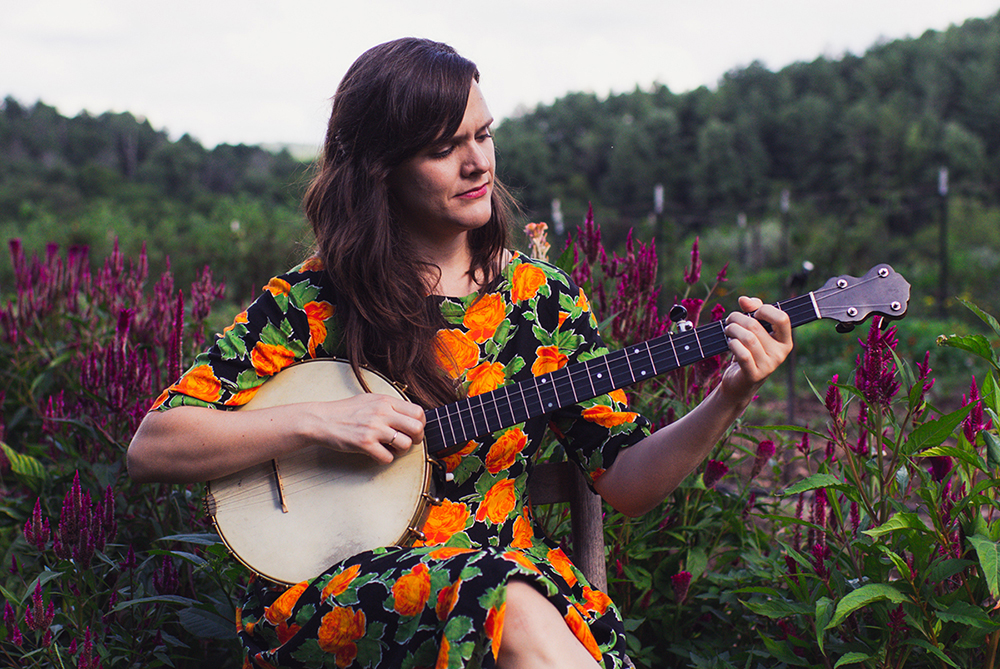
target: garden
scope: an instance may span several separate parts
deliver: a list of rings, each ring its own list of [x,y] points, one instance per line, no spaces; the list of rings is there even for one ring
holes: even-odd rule
[[[632,660],[640,667],[996,667],[1000,632],[1000,502],[998,498],[1000,399],[1000,322],[969,301],[969,334],[940,333],[935,343],[906,334],[911,322],[874,316],[850,334],[836,334],[840,353],[832,363],[799,369],[799,420],[784,422],[788,388],[773,378],[743,418],[663,505],[640,519],[627,519],[606,508],[605,525],[610,594],[626,616]],[[3,619],[0,634],[0,664],[13,667],[236,667],[242,664],[235,629],[239,598],[249,573],[228,556],[205,513],[202,486],[140,485],[130,482],[123,462],[129,440],[149,405],[207,342],[225,289],[205,267],[190,285],[178,286],[170,269],[153,278],[145,251],[127,258],[115,244],[107,258],[91,258],[86,248],[49,245],[44,254],[29,254],[13,239],[8,246],[15,280],[0,302],[0,435],[0,546]],[[682,304],[694,326],[722,318],[742,288],[726,265],[707,270],[696,238],[680,276],[660,277],[656,245],[631,236],[616,251],[606,245],[591,214],[563,249],[549,249],[544,224],[529,226],[525,250],[562,266],[586,289],[612,349],[677,329],[662,304]],[[626,390],[632,406],[662,424],[676,420],[713,389],[727,360],[717,355]],[[833,323],[823,322],[796,330],[802,360],[827,343]],[[569,541],[567,511],[557,507],[542,516],[550,532]],[[947,380],[937,382],[934,366],[947,369]]]

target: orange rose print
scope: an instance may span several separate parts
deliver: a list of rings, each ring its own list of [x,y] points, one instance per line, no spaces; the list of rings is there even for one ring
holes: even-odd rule
[[[249,402],[256,394],[262,386],[256,386],[239,391],[228,399],[225,403],[228,406],[241,406]]]
[[[295,353],[283,346],[267,344],[259,341],[251,352],[251,362],[259,376],[270,376],[292,364],[295,359]]]
[[[264,289],[276,296],[289,293],[291,289],[291,285],[285,280],[276,277],[271,279]]]
[[[454,584],[442,588],[438,594],[436,610],[437,617],[441,621],[446,620],[450,615],[459,597],[459,592],[462,581],[460,578]]]
[[[482,343],[491,338],[494,334],[497,328],[506,318],[505,304],[501,295],[497,294],[489,294],[477,300],[466,312],[463,319],[463,324],[469,330],[468,335],[478,343]]]
[[[364,612],[360,610],[356,612],[350,607],[336,607],[323,617],[317,636],[320,648],[324,651],[335,655],[337,667],[345,668],[352,664],[357,655],[356,641],[364,636],[366,628],[366,618]]]
[[[468,396],[473,396],[492,391],[499,387],[505,381],[505,373],[504,366],[500,363],[494,363],[484,362],[469,371],[466,378],[469,380]]]
[[[592,633],[580,614],[576,608],[570,608],[568,612],[564,617],[571,630],[578,639],[590,653],[596,661],[601,662],[603,658],[602,654]]]
[[[438,657],[435,665],[435,669],[447,669],[450,665],[450,644],[447,638],[442,633],[441,644],[439,650]]]
[[[584,312],[589,312],[591,308],[589,301],[587,297],[582,288],[581,287],[578,298],[576,302],[576,306],[581,307]]]
[[[221,383],[208,364],[195,367],[188,371],[171,389],[186,395],[208,402],[218,401],[221,393]]]
[[[492,475],[510,467],[514,462],[517,455],[527,446],[527,437],[520,428],[515,427],[506,430],[496,442],[491,446],[484,463],[487,469]]]
[[[169,388],[161,393],[154,401],[149,410],[151,411],[156,409],[164,403],[169,396]]]
[[[510,545],[514,548],[519,548],[530,549],[533,545],[533,537],[534,535],[528,515],[527,509],[515,520],[513,527],[513,539]]]
[[[577,582],[577,577],[573,570],[570,560],[560,548],[550,550],[547,554],[547,558],[554,568],[572,588]]]
[[[443,547],[433,551],[428,554],[432,559],[441,560],[446,559],[461,554],[476,552],[475,549],[459,547]]]
[[[532,572],[540,572],[537,566],[532,563],[524,554],[518,551],[507,551],[501,556],[507,560],[516,563]]]
[[[335,597],[345,592],[360,571],[360,565],[353,565],[335,576],[330,580],[321,592],[321,600],[325,600],[329,597]]]
[[[487,615],[485,626],[487,637],[491,639],[491,647],[494,658],[498,657],[503,632],[506,604],[504,601],[498,608],[491,607]]]
[[[322,259],[317,256],[312,256],[303,263],[301,267],[301,271],[321,271],[325,269],[325,264]]]
[[[235,317],[234,322],[223,330],[223,333],[227,333],[234,328],[237,324],[246,323],[248,322],[248,315],[246,310],[245,310],[239,314]]]
[[[290,588],[277,598],[271,606],[265,608],[265,619],[269,622],[275,625],[285,621],[290,617],[293,607],[302,594],[308,587],[309,583],[306,580]]]
[[[558,315],[558,324],[557,329],[561,327],[565,321],[569,317],[569,313],[564,311],[560,311]]]
[[[513,479],[505,479],[496,483],[488,490],[479,506],[476,517],[477,521],[482,521],[487,518],[495,525],[505,521],[514,508],[516,499]]]
[[[462,503],[455,503],[444,499],[441,504],[432,507],[422,530],[426,538],[419,545],[431,546],[447,542],[454,534],[465,530],[470,513],[468,507]]]
[[[440,330],[435,339],[435,351],[438,364],[443,369],[453,378],[457,378],[466,370],[475,366],[479,360],[479,349],[476,343],[462,331],[457,329]]]
[[[284,644],[293,637],[301,630],[301,626],[297,624],[288,625],[287,621],[283,621],[277,625],[276,630],[279,644]]]
[[[591,422],[596,423],[604,427],[609,428],[636,420],[637,414],[633,412],[617,412],[605,405],[597,405],[584,410],[582,414],[585,419]]]
[[[468,455],[475,451],[481,445],[474,441],[469,441],[463,448],[456,452],[440,458],[441,462],[445,467],[446,472],[453,472],[457,468],[464,456]]]
[[[419,563],[409,572],[398,579],[393,586],[392,592],[395,599],[394,608],[396,612],[403,616],[412,616],[419,615],[429,599],[431,583],[428,568],[425,564]]]
[[[583,594],[586,602],[584,606],[585,610],[596,613],[599,615],[603,615],[611,604],[611,600],[608,595],[601,591],[592,589],[584,585]]]
[[[514,302],[535,297],[539,289],[546,284],[547,280],[545,273],[536,266],[527,264],[521,264],[514,271],[512,278],[511,300]]]
[[[531,368],[533,375],[538,376],[557,370],[565,366],[568,361],[568,357],[560,352],[557,346],[541,346],[536,349],[536,359]]]
[[[305,304],[304,309],[307,317],[310,335],[308,346],[309,352],[311,357],[315,357],[317,346],[325,342],[327,335],[327,328],[325,322],[334,314],[334,308],[330,303],[323,301],[318,302],[314,301]]]
[[[608,394],[611,398],[620,404],[627,406],[628,401],[624,390],[620,389],[617,389]]]

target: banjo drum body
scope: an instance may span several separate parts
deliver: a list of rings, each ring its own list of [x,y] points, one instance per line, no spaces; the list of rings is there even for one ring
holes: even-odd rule
[[[432,462],[421,442],[385,466],[365,455],[340,452],[319,445],[210,481],[206,497],[209,513],[222,541],[238,560],[258,575],[277,583],[290,585],[315,577],[343,559],[380,546],[407,545],[417,538],[433,499]],[[307,402],[343,400],[364,392],[349,363],[336,359],[313,359],[290,366],[267,381],[241,411]],[[370,370],[361,370],[372,393],[404,397],[384,376]]]

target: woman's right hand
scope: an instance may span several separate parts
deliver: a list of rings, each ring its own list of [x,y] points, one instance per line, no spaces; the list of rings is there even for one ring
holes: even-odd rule
[[[147,414],[132,440],[127,454],[129,474],[137,482],[191,483],[215,479],[272,459],[285,456],[313,444],[345,452],[363,453],[382,463],[388,463],[423,439],[425,416],[422,408],[403,399],[375,394],[363,394],[341,400],[287,405],[251,410],[227,411],[191,406],[182,406]]]
[[[420,406],[397,397],[367,393],[336,401],[311,403],[297,406],[298,411],[304,409],[300,424],[304,432],[302,436],[308,443],[316,443],[338,451],[363,453],[384,464],[392,462],[395,456],[407,452],[413,445],[422,441],[425,422],[425,412]]]

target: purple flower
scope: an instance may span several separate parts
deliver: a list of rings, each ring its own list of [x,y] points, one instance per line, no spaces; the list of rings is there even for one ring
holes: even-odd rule
[[[808,433],[804,433],[801,441],[796,447],[799,452],[804,456],[808,455],[810,451],[810,436]]]
[[[686,599],[691,581],[692,576],[690,572],[686,571],[681,571],[671,577],[671,583],[678,603],[682,604]]]
[[[878,407],[887,407],[889,402],[900,388],[895,374],[896,368],[891,351],[894,351],[897,343],[895,326],[882,331],[882,318],[875,317],[869,329],[867,340],[860,343],[864,351],[863,356],[858,356],[855,377],[856,385],[869,406]]]
[[[763,469],[765,465],[775,454],[775,445],[773,441],[769,440],[764,440],[759,443],[757,448],[755,461],[750,474],[750,479],[754,479]]]
[[[928,458],[928,470],[933,480],[939,483],[943,481],[953,469],[953,462],[951,457],[947,456],[932,456]]]
[[[978,435],[982,430],[987,429],[991,426],[991,419],[984,423],[983,416],[983,409],[978,387],[974,377],[970,387],[970,391],[968,399],[963,395],[963,406],[972,405],[972,409],[963,421],[962,426],[964,435],[970,444],[975,445]]]
[[[837,385],[839,376],[835,373],[832,378],[826,394],[825,403],[827,410],[835,422],[840,420],[840,414],[843,408],[843,402],[840,389]]]
[[[48,519],[43,519],[41,514],[40,497],[36,502],[31,518],[25,523],[23,531],[27,541],[40,551],[44,551],[51,534],[50,527]]]
[[[719,480],[727,474],[729,470],[728,466],[722,462],[710,459],[707,463],[705,471],[703,475],[703,482],[706,488],[713,488]]]
[[[42,594],[41,582],[37,581],[31,604],[27,609],[25,616],[25,623],[29,628],[37,631],[48,630],[54,617],[54,602],[50,601],[46,609]]]
[[[684,274],[684,279],[685,283],[692,285],[696,283],[700,280],[702,264],[699,251],[699,239],[697,236],[691,249],[691,260],[690,269],[685,269]]]

